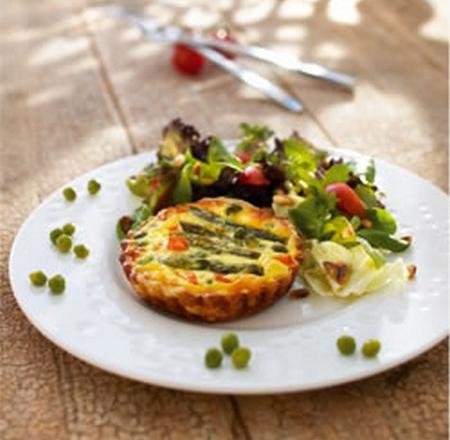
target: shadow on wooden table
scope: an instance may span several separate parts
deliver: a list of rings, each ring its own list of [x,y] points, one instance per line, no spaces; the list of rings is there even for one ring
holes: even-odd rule
[[[328,126],[328,108],[342,107],[342,114],[351,117],[354,123],[363,126],[380,123],[381,135],[389,139],[392,145],[396,145],[398,137],[405,135],[405,130],[414,138],[414,121],[421,120],[427,127],[429,142],[439,146],[439,158],[445,167],[448,163],[446,149],[448,135],[447,118],[447,55],[448,45],[442,32],[441,39],[427,35],[426,25],[434,19],[435,12],[430,2],[419,0],[394,2],[387,0],[375,2],[368,0],[357,1],[321,0],[309,1],[275,0],[259,1],[231,0],[222,4],[208,1],[190,2],[187,8],[184,2],[164,0],[155,2],[134,1],[130,4],[138,11],[160,19],[162,23],[173,23],[178,25],[206,29],[225,23],[235,30],[242,40],[269,46],[294,53],[303,59],[355,74],[361,80],[354,96],[343,93],[329,85],[292,74],[286,75],[278,70],[278,75],[286,79],[292,91],[304,100],[309,111],[315,115],[324,127]],[[441,110],[443,116],[436,119],[436,105]],[[423,154],[430,155],[436,154],[424,146]],[[221,86],[220,82],[215,90],[220,94]],[[405,108],[411,108],[410,114],[405,114]],[[254,67],[261,67],[256,63],[250,63]],[[261,66],[263,73],[269,70]],[[221,78],[226,74],[217,73]],[[386,144],[386,153],[390,146]]]

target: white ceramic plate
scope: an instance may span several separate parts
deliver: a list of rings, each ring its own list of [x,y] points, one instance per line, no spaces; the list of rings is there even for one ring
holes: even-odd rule
[[[271,393],[313,389],[347,382],[373,375],[409,360],[427,350],[444,338],[448,332],[448,198],[444,193],[426,181],[402,169],[377,160],[377,180],[388,195],[387,203],[398,218],[401,235],[413,235],[416,239],[413,248],[402,255],[406,261],[415,263],[418,268],[417,278],[401,292],[377,292],[352,302],[311,296],[302,300],[283,299],[269,309],[255,316],[229,323],[212,325],[188,322],[155,311],[140,301],[132,292],[123,276],[117,260],[119,251],[114,225],[120,216],[131,212],[138,203],[123,184],[126,178],[139,170],[153,158],[153,153],[125,158],[99,168],[76,179],[70,183],[78,192],[76,203],[65,202],[59,189],[45,200],[30,216],[17,234],[10,257],[10,275],[13,291],[22,310],[35,327],[54,343],[82,360],[108,371],[133,379],[167,387],[204,392],[244,394]],[[203,366],[203,358],[206,348],[219,345],[221,335],[228,330],[236,331],[244,345],[251,347],[253,355],[251,366],[243,371],[233,370],[228,358],[221,369],[209,370]],[[72,221],[77,227],[75,242],[84,243],[92,250],[87,261],[76,261],[72,255],[61,255],[48,243],[49,230]],[[376,359],[368,360],[357,354],[348,358],[338,354],[335,345],[336,338],[345,333],[354,335],[360,344],[368,338],[378,338],[382,343],[382,350]],[[29,286],[28,273],[38,269],[50,274],[61,273],[66,277],[67,287],[64,295],[52,296],[47,289]],[[102,191],[92,198],[86,192],[86,182],[95,177],[102,183]],[[339,154],[362,161],[366,159],[353,153],[340,151]]]

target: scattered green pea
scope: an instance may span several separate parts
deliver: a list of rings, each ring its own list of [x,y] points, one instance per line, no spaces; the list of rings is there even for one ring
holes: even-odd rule
[[[34,271],[29,274],[29,278],[31,283],[35,286],[41,287],[45,285],[47,281],[47,276],[41,271]]]
[[[67,235],[72,236],[74,233],[76,229],[75,225],[71,223],[66,223],[62,228],[62,232]]]
[[[70,250],[72,246],[72,241],[71,237],[65,234],[61,234],[56,241],[56,246],[61,253],[68,253]]]
[[[227,333],[222,336],[221,341],[221,345],[223,350],[226,354],[231,355],[235,349],[239,348],[239,341],[238,336],[234,333]]]
[[[379,340],[371,339],[366,341],[363,345],[361,350],[364,356],[367,357],[376,357],[379,352],[381,348],[381,344]]]
[[[70,187],[66,187],[63,191],[63,195],[66,200],[72,202],[76,200],[77,195],[74,189]]]
[[[347,335],[342,335],[337,339],[336,343],[337,347],[341,354],[346,355],[350,355],[354,353],[356,349],[356,343],[355,339],[351,336]]]
[[[52,230],[49,235],[50,240],[55,246],[57,240],[63,233],[62,229],[60,228],[56,228]]]
[[[79,244],[75,246],[74,245],[73,251],[77,258],[83,259],[87,258],[90,252],[90,250],[83,244]]]
[[[65,289],[65,280],[63,276],[59,274],[52,276],[48,281],[48,285],[50,289],[51,292],[56,295],[63,293]]]
[[[99,192],[101,188],[101,185],[97,180],[93,179],[92,179],[88,182],[87,187],[88,191],[90,195],[94,195],[98,193]]]
[[[205,358],[204,357],[205,364],[208,368],[213,369],[220,367],[222,362],[223,358],[222,352],[218,349],[216,348],[211,348],[206,351]]]
[[[242,369],[246,367],[248,364],[251,358],[251,353],[250,349],[244,347],[240,347],[240,348],[235,349],[232,354],[232,360],[234,367],[238,369]]]

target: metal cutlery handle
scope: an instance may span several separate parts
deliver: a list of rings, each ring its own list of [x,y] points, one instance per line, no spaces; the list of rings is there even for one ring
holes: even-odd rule
[[[108,7],[110,15],[129,22],[141,28],[145,34],[154,39],[158,39],[158,35],[161,41],[182,42],[188,45],[196,46],[196,48],[205,47],[215,48],[250,57],[272,64],[281,68],[333,83],[349,90],[353,90],[355,78],[349,75],[329,69],[317,64],[299,61],[295,56],[262,47],[237,44],[211,38],[203,35],[195,34],[191,35],[184,32],[179,28],[174,26],[158,26],[154,20],[148,18],[144,18],[134,14],[121,7]]]
[[[282,106],[294,112],[299,113],[303,111],[303,106],[297,99],[290,95],[281,88],[264,77],[255,72],[243,67],[236,63],[228,59],[215,50],[203,47],[197,47],[196,50],[200,52],[206,58],[218,65],[243,82],[252,87],[258,90],[275,101]]]
[[[330,82],[350,90],[354,88],[355,78],[349,75],[329,69],[314,63],[309,63],[303,62],[291,55],[277,52],[271,49],[255,46],[248,46],[216,40],[202,36],[192,36],[184,34],[179,36],[185,43],[197,46],[206,46],[231,52],[250,57],[266,62],[270,63],[284,69],[297,72],[318,79]]]

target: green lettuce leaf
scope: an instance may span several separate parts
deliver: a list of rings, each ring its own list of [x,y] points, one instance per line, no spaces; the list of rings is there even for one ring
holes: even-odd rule
[[[367,182],[371,184],[373,184],[375,180],[376,171],[375,166],[374,160],[372,159],[371,159],[366,169],[364,174]]]
[[[373,229],[360,229],[357,234],[361,237],[368,241],[373,247],[388,250],[394,252],[402,252],[409,248],[411,242],[393,237],[387,233],[379,230]]]
[[[262,152],[267,150],[267,140],[273,136],[274,132],[266,126],[262,125],[243,123],[241,123],[240,126],[241,133],[240,137],[240,141],[236,147],[236,152],[248,152],[252,153],[258,150]]]
[[[336,203],[336,197],[332,194],[328,194],[322,191],[316,191],[306,197],[306,199],[296,207],[290,210],[288,214],[289,218],[296,227],[300,233],[309,238],[319,238],[322,236],[325,224],[331,217],[331,211],[334,207]]]
[[[283,141],[283,148],[285,156],[285,169],[288,179],[292,180],[294,184],[303,187],[311,186],[316,187],[320,186],[318,179],[314,174],[317,168],[317,157],[311,149],[309,145],[300,139],[294,138],[290,138]]]
[[[366,208],[371,208],[375,207],[378,203],[375,193],[371,188],[365,185],[359,184],[358,184],[355,189],[356,193],[363,202],[365,204]]]
[[[388,234],[395,234],[397,227],[396,221],[394,217],[387,211],[383,209],[375,207],[367,211],[368,218],[372,223],[372,228],[384,232]]]
[[[208,152],[208,164],[211,166],[216,166],[225,167],[225,166],[241,171],[244,169],[244,165],[231,153],[230,153],[218,138],[213,138],[210,142]]]
[[[325,223],[321,239],[329,239],[335,242],[342,244],[347,244],[352,243],[356,241],[356,234],[351,224],[346,217],[342,216],[338,216]]]
[[[192,167],[192,163],[186,163],[183,167],[173,193],[173,200],[174,204],[179,204],[189,202],[192,200],[192,187],[190,179],[190,175]]]
[[[324,188],[328,185],[333,183],[340,182],[347,182],[349,175],[352,170],[347,164],[340,163],[336,163],[329,168],[325,173],[323,177],[322,184]]]

